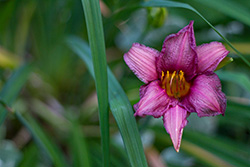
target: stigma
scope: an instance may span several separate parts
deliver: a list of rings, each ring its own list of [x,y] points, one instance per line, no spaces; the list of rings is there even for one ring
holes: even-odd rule
[[[190,83],[188,83],[185,79],[184,72],[181,70],[177,71],[175,71],[171,73],[169,71],[165,72],[162,71],[161,80],[161,86],[166,92],[168,96],[173,97],[177,99],[179,99],[184,96],[188,94],[190,87]]]

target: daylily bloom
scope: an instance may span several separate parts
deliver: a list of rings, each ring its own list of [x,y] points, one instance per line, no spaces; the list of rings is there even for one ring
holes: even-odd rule
[[[138,43],[134,43],[131,49],[123,56],[126,63],[139,79],[145,83],[140,89],[140,101],[133,106],[136,112],[134,115],[139,116],[151,115],[156,118],[163,116],[163,120],[166,131],[170,134],[171,139],[175,149],[178,153],[180,147],[183,129],[188,123],[187,118],[191,112],[196,112],[199,117],[220,115],[221,113],[223,116],[226,108],[226,98],[224,94],[221,90],[221,84],[219,78],[214,72],[219,63],[226,57],[229,52],[225,48],[220,42],[213,42],[199,46],[196,45],[193,28],[193,21],[191,21],[189,25],[180,30],[177,34],[172,34],[167,36],[163,44],[161,52]]]

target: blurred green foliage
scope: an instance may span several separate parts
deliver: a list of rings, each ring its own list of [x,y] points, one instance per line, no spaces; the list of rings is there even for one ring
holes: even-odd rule
[[[45,166],[102,166],[99,122],[94,82],[84,63],[70,48],[66,42],[66,37],[74,35],[88,42],[87,31],[81,1],[59,0],[0,0],[0,85],[1,89],[0,98],[6,106],[1,106],[0,117],[4,122],[0,128],[0,166],[7,167],[18,166],[22,167]],[[211,118],[197,118],[193,113],[190,118],[188,126],[184,129],[183,142],[179,153],[174,153],[170,138],[163,127],[161,119],[138,118],[137,123],[141,130],[142,141],[144,145],[146,158],[152,166],[152,159],[171,167],[180,166],[249,166],[250,158],[250,82],[249,67],[227,46],[231,52],[229,56],[234,58],[234,61],[217,72],[222,81],[223,91],[227,95],[228,103],[225,115]],[[125,64],[122,56],[131,46],[136,41],[160,50],[164,38],[171,33],[175,33],[191,20],[195,21],[194,26],[197,45],[215,40],[224,42],[197,14],[185,9],[171,8],[166,8],[167,14],[163,23],[160,27],[148,29],[149,23],[147,18],[153,16],[144,8],[139,7],[142,1],[136,0],[103,0],[101,4],[107,59],[110,68],[123,88],[132,104],[137,103],[139,99],[139,87],[143,84],[134,75]],[[176,0],[176,2],[186,2],[201,13],[221,34],[232,42],[248,61],[250,61],[250,35],[249,18],[250,4],[243,0],[190,1]],[[118,126],[111,112],[109,116],[111,141],[110,150],[110,156],[111,166],[130,166],[129,158],[123,146]],[[14,114],[6,110],[7,106],[11,107],[16,113]],[[149,151],[145,148],[154,148],[155,152]]]

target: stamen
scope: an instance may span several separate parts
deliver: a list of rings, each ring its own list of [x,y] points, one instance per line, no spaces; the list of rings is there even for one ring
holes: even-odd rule
[[[172,83],[176,73],[176,71],[174,71],[171,77],[170,84],[170,88],[172,85]]]
[[[179,85],[178,86],[179,82],[178,82],[180,77],[179,76],[179,71],[177,71],[176,80],[176,90],[175,88],[176,92],[180,92],[178,91]]]
[[[163,81],[164,77],[164,72],[162,70],[161,81]]]
[[[166,84],[165,88],[166,87],[167,89],[167,85],[169,82],[170,76],[169,71],[167,71]]]
[[[184,85],[185,80],[183,71],[181,69],[180,72],[180,90],[181,92],[184,88],[183,83]]]
[[[161,83],[163,89],[165,89],[168,96],[173,97],[177,99],[179,99],[184,96],[189,92],[190,84],[185,80],[184,73],[181,69],[180,71],[175,71],[172,73],[171,74],[168,70],[166,73],[168,74],[165,74],[162,70],[161,81],[162,85]]]

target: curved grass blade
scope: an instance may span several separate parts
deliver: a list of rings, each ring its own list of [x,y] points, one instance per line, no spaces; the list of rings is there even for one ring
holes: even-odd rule
[[[183,138],[182,140],[181,147],[181,151],[187,152],[189,154],[193,157],[202,162],[206,164],[208,165],[206,166],[226,167],[227,164],[228,166],[228,163],[221,159],[215,156],[195,143],[194,143],[187,141]],[[172,143],[170,138],[168,134],[163,130],[157,127],[153,127],[152,129],[153,129],[156,135],[156,138],[159,144],[160,142],[162,145],[167,144],[171,145]],[[185,131],[184,135],[186,133],[186,129]]]
[[[108,95],[108,87],[107,70],[107,66],[105,48],[103,28],[101,14],[100,9],[99,0],[82,0],[82,3],[85,15],[89,40],[93,62],[92,62],[94,69],[94,74],[96,79],[95,81],[98,99],[99,116],[101,132],[101,136],[103,156],[103,163],[105,167],[108,167],[110,163],[109,156],[109,130]]]
[[[115,119],[118,125],[125,146],[131,166],[136,167],[147,167],[147,164],[140,137],[137,125],[135,119],[133,115],[133,110],[129,101],[124,91],[115,77],[112,73],[110,69],[108,69],[108,73],[109,95],[109,100],[110,108]],[[70,37],[67,41],[72,50],[84,61],[92,76],[94,77],[94,74],[90,50],[88,46],[84,41],[79,38],[75,37]]]
[[[223,125],[221,126],[228,126],[237,127],[240,129],[244,129],[246,128],[250,130],[250,126],[249,122],[250,118],[250,105],[246,105],[238,103],[229,99],[227,101],[227,112],[226,117],[220,117],[219,121],[221,122],[219,123]],[[249,156],[250,159],[250,154],[248,154]],[[243,151],[243,148],[242,149]]]
[[[201,0],[194,0],[197,2],[201,4],[203,4],[210,7],[215,9],[225,14],[226,15],[231,16],[231,17],[236,19],[244,23],[249,26],[250,26],[250,10],[245,6],[240,3],[237,3],[237,1],[227,0],[205,0],[199,1]]]
[[[222,139],[218,137],[214,138],[212,138],[203,134],[191,131],[186,129],[183,135],[184,135],[182,140],[181,149],[183,151],[191,155],[202,162],[208,165],[209,166],[226,167],[237,166],[247,166],[248,162],[247,161],[248,156],[245,156],[247,151],[243,150],[238,145],[232,144],[234,142],[230,141],[225,140],[227,139]],[[156,135],[157,141],[163,145],[167,143],[168,144],[172,144],[172,143],[169,136],[164,130],[160,129],[157,127],[152,127]]]
[[[0,93],[0,99],[2,100],[9,106],[13,103],[21,89],[26,82],[28,78],[29,74],[31,70],[31,65],[24,65],[15,71],[7,82],[2,89]],[[1,104],[0,109],[0,125],[3,123],[7,115],[7,110]]]
[[[202,18],[217,34],[231,47],[244,62],[250,67],[250,62],[234,47],[219,31],[205,18],[194,8],[188,4],[179,2],[168,1],[160,0],[156,0],[152,1],[153,0],[145,2],[144,2],[140,5],[143,7],[171,7],[182,8],[190,10],[194,12]]]
[[[201,147],[195,143],[190,142],[185,140],[183,140],[182,143],[182,149],[189,154],[195,157],[201,161],[202,161],[210,165],[210,166],[219,167],[234,167],[228,163],[222,159],[221,159],[213,154],[207,150]]]
[[[55,167],[63,167],[67,166],[64,160],[62,153],[59,149],[49,138],[43,130],[30,115],[27,114],[25,119],[19,112],[16,111],[15,114],[17,118],[28,130],[33,137],[33,138],[38,146],[43,150],[45,151],[45,152],[54,164]]]
[[[222,159],[233,166],[248,166],[249,164],[248,157],[245,157],[248,151],[243,150],[242,148],[238,146],[240,144],[235,144],[235,142],[223,138],[215,137],[217,138],[212,138],[204,134],[198,133],[199,132],[186,131],[184,137],[188,142],[194,143],[206,150],[217,156],[217,157]],[[249,151],[249,147],[246,144],[245,147],[246,149],[247,147]],[[228,166],[230,165],[225,165]]]

